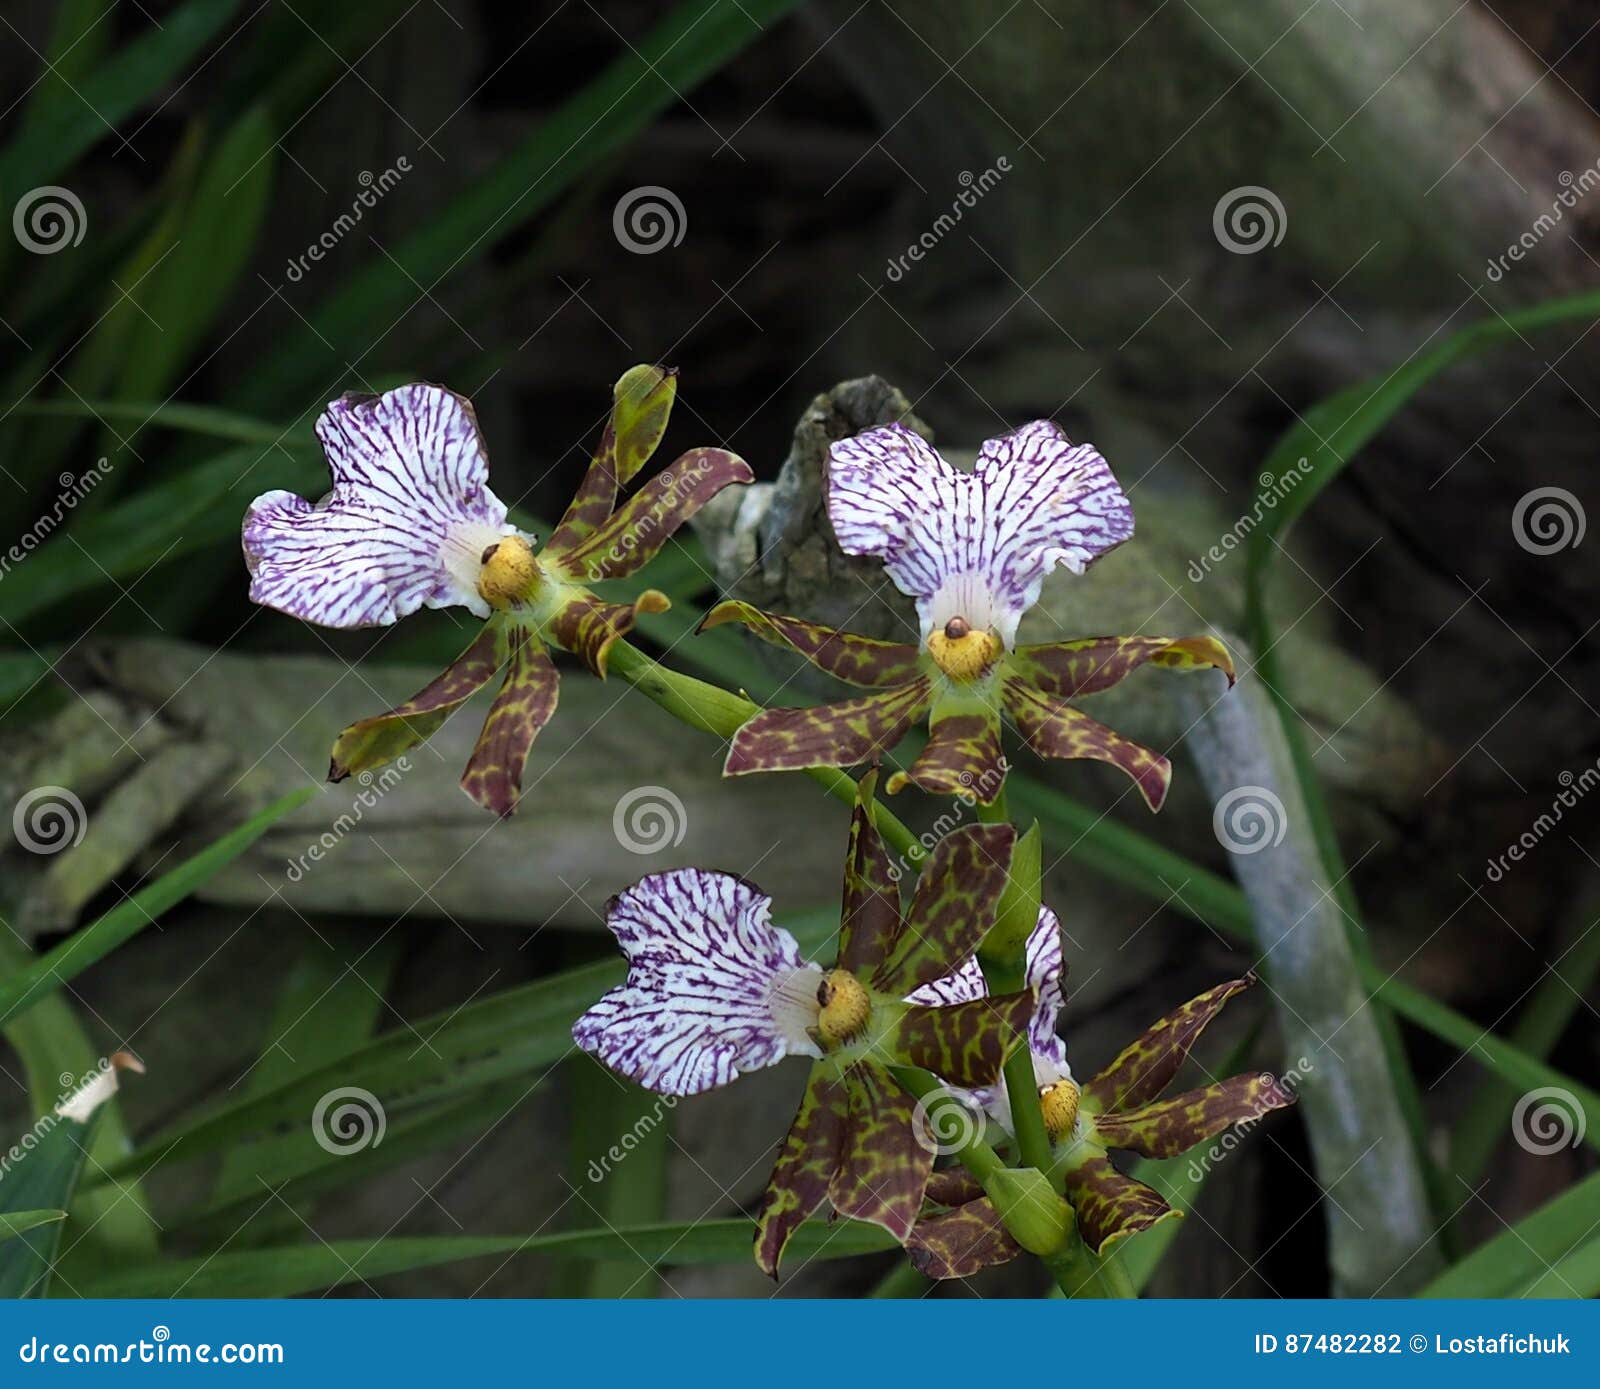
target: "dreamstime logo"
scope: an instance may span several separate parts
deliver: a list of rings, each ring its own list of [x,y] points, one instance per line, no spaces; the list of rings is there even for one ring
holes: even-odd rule
[[[958,1091],[942,1088],[917,1099],[912,1118],[913,1133],[919,1145],[936,1156],[953,1154],[963,1149],[982,1133],[985,1123],[983,1115]]]
[[[1262,1088],[1260,1096],[1250,1109],[1200,1155],[1191,1159],[1188,1168],[1189,1181],[1198,1184],[1219,1163],[1239,1146],[1248,1132],[1268,1114],[1280,1107],[1281,1091],[1296,1096],[1305,1080],[1315,1068],[1309,1059],[1302,1055],[1288,1071],[1277,1077],[1265,1072],[1259,1076]]]
[[[321,262],[363,219],[366,211],[376,207],[378,203],[412,168],[408,158],[402,155],[391,166],[375,176],[368,170],[362,170],[357,179],[361,189],[349,206],[300,256],[287,262],[285,273],[290,282],[297,283],[304,278],[310,263]]]
[[[1586,513],[1579,499],[1571,492],[1563,488],[1551,486],[1532,489],[1520,498],[1513,511],[1512,528],[1517,544],[1527,552],[1538,555],[1548,555],[1564,549],[1575,548],[1581,543],[1586,532]]]
[[[1496,858],[1489,860],[1485,876],[1489,882],[1499,883],[1509,871],[1509,864],[1518,864],[1539,845],[1546,836],[1563,820],[1565,811],[1576,807],[1580,799],[1600,784],[1600,759],[1594,765],[1585,767],[1576,775],[1569,769],[1562,769],[1557,778],[1562,789],[1558,791],[1548,810],[1541,813],[1525,831]]]
[[[1309,458],[1303,457],[1280,478],[1269,472],[1262,472],[1258,479],[1261,490],[1251,511],[1246,513],[1200,558],[1190,563],[1187,573],[1191,582],[1198,584],[1235,549],[1242,545],[1261,522],[1265,514],[1275,509],[1314,470]]]
[[[1584,1140],[1587,1126],[1587,1115],[1577,1096],[1564,1088],[1551,1086],[1532,1090],[1519,1099],[1512,1113],[1512,1129],[1515,1140],[1525,1151],[1537,1155],[1548,1155],[1565,1148],[1575,1148]]]
[[[687,831],[687,812],[681,800],[670,790],[660,786],[648,785],[635,788],[624,794],[616,803],[612,821],[614,834],[620,846],[637,855],[650,855],[682,843]]]
[[[337,1156],[348,1155],[379,1146],[385,1137],[387,1126],[386,1111],[376,1095],[362,1087],[342,1087],[325,1093],[316,1103],[311,1118],[311,1128],[315,1141],[324,1151]]]
[[[981,803],[992,802],[1002,786],[1009,771],[1009,762],[1003,755],[997,762],[974,777],[970,770],[963,770],[959,775],[959,786],[953,793],[954,806],[939,815],[928,828],[920,833],[908,852],[889,864],[888,875],[892,882],[899,883],[908,872],[919,872],[932,850],[949,834],[961,826],[966,816]]]
[[[1281,800],[1269,788],[1248,785],[1229,790],[1216,804],[1213,816],[1213,830],[1217,839],[1229,852],[1239,855],[1250,855],[1283,843],[1288,828],[1287,813]]]
[[[588,560],[584,570],[591,582],[600,582],[610,578],[640,550],[652,553],[665,543],[681,520],[680,499],[694,496],[704,482],[714,477],[727,455],[722,449],[700,448],[689,451],[655,475],[650,483],[659,504],[651,514],[643,516],[611,545]]]
[[[413,768],[407,756],[401,756],[380,771],[366,769],[357,774],[357,780],[361,788],[352,799],[350,809],[341,813],[328,828],[297,857],[286,862],[285,877],[291,884],[300,882],[311,865],[318,863],[363,821],[366,811],[374,807]]]
[[[58,186],[42,186],[30,190],[15,205],[12,221],[15,237],[26,250],[37,254],[48,255],[81,243],[87,231],[87,215],[81,200],[69,189]]]
[[[1497,283],[1504,278],[1509,262],[1519,262],[1564,220],[1565,212],[1573,209],[1594,188],[1600,185],[1600,163],[1584,169],[1576,178],[1570,171],[1564,170],[1557,176],[1562,190],[1551,203],[1548,211],[1541,214],[1517,240],[1509,244],[1500,257],[1488,261],[1486,274],[1490,282]]]
[[[658,1098],[651,1111],[640,1116],[630,1128],[599,1158],[591,1159],[586,1174],[591,1184],[599,1184],[638,1147],[677,1105],[679,1096],[666,1095]]]
[[[73,509],[113,470],[107,457],[101,457],[93,466],[76,477],[70,472],[62,472],[57,479],[61,490],[52,509],[43,515],[0,556],[0,578],[5,577],[15,565],[19,564],[43,544]]]
[[[886,268],[886,279],[897,284],[905,275],[911,263],[921,262],[963,218],[965,211],[975,207],[978,201],[996,186],[1012,167],[1007,156],[1000,156],[992,166],[975,175],[968,171],[962,171],[957,180],[962,189],[947,209],[936,217],[930,226],[898,257],[888,260]]]
[[[616,203],[613,214],[613,229],[617,240],[625,249],[637,254],[653,254],[667,247],[680,245],[687,230],[687,215],[682,201],[668,188],[646,184],[628,191]]]
[[[1225,249],[1236,254],[1253,254],[1267,247],[1280,245],[1287,231],[1287,215],[1283,203],[1271,190],[1261,186],[1245,185],[1230,190],[1219,199],[1213,210],[1213,230],[1217,240]]]
[[[72,791],[62,786],[48,785],[32,789],[17,801],[12,816],[13,831],[18,843],[32,853],[52,855],[81,843],[87,829],[87,815],[83,803]]]

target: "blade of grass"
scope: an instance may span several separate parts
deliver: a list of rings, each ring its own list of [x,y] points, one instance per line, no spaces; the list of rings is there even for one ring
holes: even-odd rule
[[[1600,1172],[1592,1174],[1473,1250],[1422,1289],[1418,1296],[1433,1298],[1486,1298],[1511,1296],[1539,1280],[1591,1239],[1600,1221]]]
[[[383,937],[350,962],[319,935],[307,941],[280,985],[274,1010],[267,1024],[264,1045],[242,1089],[245,1095],[263,1096],[293,1078],[300,1056],[308,1058],[342,1054],[367,1042],[377,1024],[399,955],[398,937]],[[260,1173],[270,1170],[272,1186],[276,1189],[283,1164],[272,1150],[282,1144],[302,1146],[309,1134],[301,1128],[252,1148],[234,1147],[225,1152],[217,1180],[217,1194],[247,1187],[260,1195]]]
[[[656,1095],[620,1079],[587,1055],[579,1055],[568,1064],[571,1164],[569,1178],[574,1194],[575,1223],[582,1225],[597,1217],[607,1227],[659,1223],[665,1210],[673,1099]],[[552,1291],[554,1295],[593,1298],[649,1298],[657,1295],[658,1283],[631,1255],[616,1259],[589,1261],[570,1271]]]
[[[577,1016],[624,976],[620,961],[605,960],[510,989],[463,1007],[451,1008],[336,1057],[320,1057],[265,1095],[236,1097],[147,1140],[112,1169],[111,1176],[146,1170],[170,1154],[181,1161],[249,1141],[282,1125],[304,1125],[320,1097],[332,1090],[356,1085],[373,1093],[391,1117],[421,1104],[433,1104],[517,1075],[532,1079],[572,1053],[571,1027]],[[781,922],[808,951],[821,946],[838,925],[834,911],[787,915]]]
[[[1334,825],[1299,718],[1288,699],[1267,611],[1266,588],[1282,537],[1364,445],[1429,381],[1455,362],[1524,332],[1600,315],[1600,292],[1588,292],[1497,318],[1481,320],[1374,381],[1362,381],[1311,407],[1268,454],[1262,474],[1271,479],[1261,497],[1264,520],[1248,537],[1246,573],[1246,629],[1257,656],[1257,671],[1277,707],[1318,850],[1345,922],[1353,956],[1365,967],[1375,962]],[[1437,1218],[1446,1221],[1453,1202],[1426,1144],[1421,1096],[1393,1016],[1383,1007],[1376,1016],[1394,1091],[1408,1122]]]
[[[86,1124],[47,1113],[13,1148],[32,1140],[0,1184],[0,1211],[24,1213],[69,1208],[99,1115],[92,1114]],[[34,1298],[46,1296],[60,1250],[65,1221],[53,1220],[15,1231],[0,1244],[0,1298]]]
[[[66,1210],[34,1210],[30,1211],[0,1211],[0,1242],[25,1233],[42,1225],[66,1220],[67,1214]]]
[[[524,1254],[583,1259],[632,1258],[637,1266],[686,1266],[731,1263],[751,1260],[754,1228],[748,1218],[502,1237],[398,1237],[291,1246],[239,1253],[227,1252],[111,1271],[77,1289],[82,1296],[96,1298],[227,1298],[292,1296],[463,1259]],[[808,1222],[795,1232],[787,1254],[797,1263],[875,1253],[894,1247],[893,1238],[877,1226],[842,1219],[836,1223]]]
[[[250,846],[276,822],[315,795],[315,788],[303,788],[287,795],[138,892],[27,965],[0,980],[0,1025],[8,1025],[82,972],[152,924]]]
[[[78,100],[53,101],[0,152],[0,186],[13,193],[51,182],[108,134],[117,135],[128,117],[170,86],[175,76],[230,22],[239,7],[239,0],[188,0],[163,17],[162,23],[121,48],[78,85]]]
[[[1576,917],[1573,933],[1576,937],[1557,959],[1512,1028],[1508,1041],[1531,1056],[1544,1061],[1564,1034],[1600,973],[1600,924],[1591,908]],[[1491,1074],[1486,1077],[1465,1116],[1454,1128],[1451,1146],[1451,1168],[1469,1187],[1475,1185],[1498,1143],[1508,1134],[1512,1112],[1521,1092]]]
[[[61,994],[54,994],[4,1025],[4,1036],[21,1059],[34,1115],[50,1114],[72,1082],[95,1071],[101,1059],[89,1040],[72,1007]],[[67,1262],[69,1281],[79,1265],[155,1258],[157,1251],[157,1233],[146,1194],[136,1179],[90,1191],[79,1186],[72,1211],[80,1232]],[[100,1108],[89,1141],[90,1171],[100,1172],[128,1150],[128,1137],[116,1096]],[[0,929],[0,978],[10,978],[33,963],[36,957],[7,930]]]

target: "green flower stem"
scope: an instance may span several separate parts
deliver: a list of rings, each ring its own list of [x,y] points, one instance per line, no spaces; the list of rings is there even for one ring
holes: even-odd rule
[[[1054,1278],[1063,1295],[1069,1298],[1098,1296],[1096,1270],[1075,1229],[1062,1249],[1041,1259]],[[973,1132],[953,1150],[953,1154],[977,1181],[986,1184],[998,1174],[1006,1170],[1006,1164],[979,1132]],[[939,1101],[949,1093],[947,1087],[929,1072],[913,1067],[894,1067],[893,1073],[898,1083],[919,1100]],[[945,1098],[944,1103],[955,1104],[954,1100]]]
[[[669,669],[621,639],[610,648],[607,671],[617,675],[680,721],[727,741],[732,739],[737,730],[763,709],[754,701],[706,682]],[[907,865],[919,866],[926,853],[916,836],[879,802],[873,805],[874,825]],[[853,806],[857,796],[857,780],[839,768],[808,768],[806,773],[837,799]]]
[[[1010,819],[1004,786],[990,805],[976,804],[976,813],[978,821],[985,824],[1007,824]]]
[[[1009,1055],[1004,1063],[1003,1076],[1009,1099],[1013,1129],[1022,1163],[1049,1175],[1053,1160],[1051,1146],[1038,1099],[1038,1087],[1034,1072],[1031,1050],[1025,1042]],[[997,964],[991,961],[980,961],[991,994],[1019,992],[1027,987],[1020,961]]]
[[[1115,1252],[1102,1253],[1097,1259],[1098,1272],[1109,1297],[1118,1298],[1137,1298],[1138,1294],[1132,1283],[1132,1279],[1122,1261]]]

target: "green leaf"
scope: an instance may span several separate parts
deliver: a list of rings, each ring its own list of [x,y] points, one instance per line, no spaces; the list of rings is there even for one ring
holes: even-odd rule
[[[26,1134],[13,1137],[5,1156],[8,1168],[0,1185],[0,1212],[31,1216],[41,1211],[64,1210],[70,1205],[99,1114],[91,1115],[86,1125],[48,1112]],[[43,1297],[48,1290],[62,1237],[64,1221],[54,1220],[11,1231],[10,1236],[0,1243],[0,1298]]]
[[[6,1025],[147,927],[247,849],[276,822],[315,795],[315,787],[292,792],[138,892],[31,963],[0,981],[0,1025]]]
[[[578,1055],[566,1066],[572,1154],[570,1178],[573,1223],[586,1226],[599,1218],[607,1227],[656,1224],[664,1216],[675,1098],[654,1094],[618,1077],[588,1055]],[[592,1298],[650,1298],[658,1293],[658,1280],[645,1274],[636,1258],[625,1257],[588,1263],[573,1269],[552,1294]]]
[[[1520,1015],[1507,1041],[1540,1061],[1547,1058],[1590,993],[1600,968],[1600,931],[1592,909],[1581,914],[1574,922],[1571,942],[1562,951]],[[1470,1108],[1454,1129],[1451,1145],[1451,1168],[1468,1187],[1474,1186],[1496,1148],[1509,1132],[1512,1113],[1522,1090],[1490,1074],[1483,1082]]]
[[[299,1058],[339,1055],[368,1041],[376,1026],[400,951],[399,938],[388,936],[364,947],[352,962],[318,932],[308,940],[281,983],[260,1053],[244,1084],[245,1095],[264,1095],[293,1077]],[[332,1157],[314,1139],[305,1126],[250,1148],[231,1148],[224,1154],[213,1201],[224,1199],[227,1192],[247,1192],[259,1199],[264,1179],[277,1189],[284,1180],[296,1150],[309,1149],[322,1158]]]
[[[1439,1275],[1416,1295],[1431,1298],[1500,1298],[1520,1295],[1534,1285],[1542,1286],[1541,1296],[1593,1296],[1600,1288],[1591,1285],[1595,1269],[1594,1231],[1600,1224],[1600,1171],[1584,1179],[1512,1226],[1505,1229]],[[1563,1290],[1560,1281],[1549,1277],[1553,1266],[1559,1268],[1568,1259],[1576,1259],[1584,1291],[1576,1284]]]
[[[106,135],[115,133],[127,118],[171,84],[173,78],[232,20],[240,0],[190,0],[162,18],[162,22],[123,47],[79,86],[76,101],[54,101],[0,153],[0,185],[11,195],[52,181]],[[135,154],[126,156],[137,166]]]
[[[50,1114],[69,1081],[89,1074],[101,1061],[67,999],[58,993],[44,997],[28,1011],[12,1018],[4,1025],[4,1035],[21,1060],[34,1115]],[[90,1192],[80,1187],[72,1207],[73,1218],[80,1223],[80,1232],[64,1262],[72,1267],[67,1276],[81,1263],[151,1259],[158,1253],[156,1229],[144,1190],[136,1180]],[[90,1162],[97,1171],[126,1152],[129,1139],[115,1098],[102,1106],[89,1139]],[[0,928],[0,978],[12,978],[33,963],[37,957],[8,931]]]
[[[0,1211],[0,1241],[4,1241],[46,1224],[65,1220],[68,1213],[64,1210],[49,1210],[14,1211]]]
[[[200,1257],[109,1271],[75,1290],[87,1298],[227,1298],[291,1296],[468,1258],[533,1254],[556,1258],[631,1259],[636,1269],[744,1262],[751,1258],[753,1223],[745,1218],[502,1237],[397,1237],[290,1246],[238,1253],[225,1250]],[[877,1253],[895,1247],[893,1238],[877,1226],[844,1220],[833,1223],[809,1222],[797,1231],[789,1248],[797,1263]]]
[[[409,1108],[456,1099],[480,1087],[520,1075],[530,1081],[572,1052],[571,1028],[578,1015],[624,977],[621,961],[603,961],[510,989],[463,1007],[453,1007],[335,1057],[318,1057],[266,1094],[240,1096],[154,1136],[112,1169],[111,1176],[147,1169],[164,1159],[183,1160],[255,1140],[282,1127],[306,1128],[320,1098],[332,1091],[357,1087],[373,1093],[391,1120]],[[787,917],[782,922],[806,948],[822,942],[837,925],[836,912],[818,911]]]

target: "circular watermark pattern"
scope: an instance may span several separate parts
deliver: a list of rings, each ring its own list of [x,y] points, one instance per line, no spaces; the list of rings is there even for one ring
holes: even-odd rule
[[[1233,788],[1219,799],[1213,812],[1213,831],[1219,842],[1233,854],[1250,855],[1281,844],[1287,833],[1288,825],[1285,807],[1277,795],[1268,788],[1250,785]]]
[[[654,184],[633,188],[618,200],[613,213],[613,230],[618,241],[625,249],[637,254],[653,254],[669,246],[675,247],[682,242],[687,230],[687,215],[682,201],[669,189]]]
[[[1253,254],[1269,246],[1275,247],[1281,243],[1287,231],[1287,215],[1283,203],[1271,190],[1260,186],[1246,185],[1231,189],[1218,200],[1213,210],[1213,231],[1220,244],[1234,254]]]
[[[87,213],[81,201],[69,188],[47,185],[29,190],[15,205],[12,221],[15,238],[26,249],[37,254],[48,255],[81,243],[87,231]]]
[[[619,844],[634,854],[649,855],[681,844],[687,832],[687,812],[681,800],[668,788],[650,785],[635,788],[624,794],[615,805],[612,822],[614,834]]]
[[[914,1108],[912,1126],[916,1140],[925,1150],[939,1157],[956,1153],[980,1136],[985,1126],[984,1116],[958,1091],[942,1088],[919,1098]]]
[[[22,847],[36,854],[52,855],[81,843],[87,829],[87,813],[81,800],[66,787],[47,785],[32,789],[16,802],[12,818],[14,836]]]
[[[1548,1155],[1565,1148],[1577,1147],[1586,1135],[1587,1115],[1577,1096],[1564,1088],[1551,1086],[1528,1091],[1518,1101],[1512,1113],[1512,1129],[1515,1140],[1525,1151],[1537,1155]]]
[[[151,1332],[151,1338],[153,1342],[160,1343],[164,1343],[170,1340],[171,1333],[169,1328],[162,1324],[155,1325]]]
[[[1513,510],[1512,528],[1517,544],[1528,553],[1546,555],[1580,545],[1586,532],[1586,513],[1579,499],[1571,492],[1563,488],[1551,486],[1532,489],[1521,497]]]
[[[348,1155],[379,1146],[385,1137],[387,1126],[386,1112],[376,1095],[362,1087],[342,1087],[327,1092],[316,1103],[311,1118],[312,1135],[319,1146],[332,1155]]]

